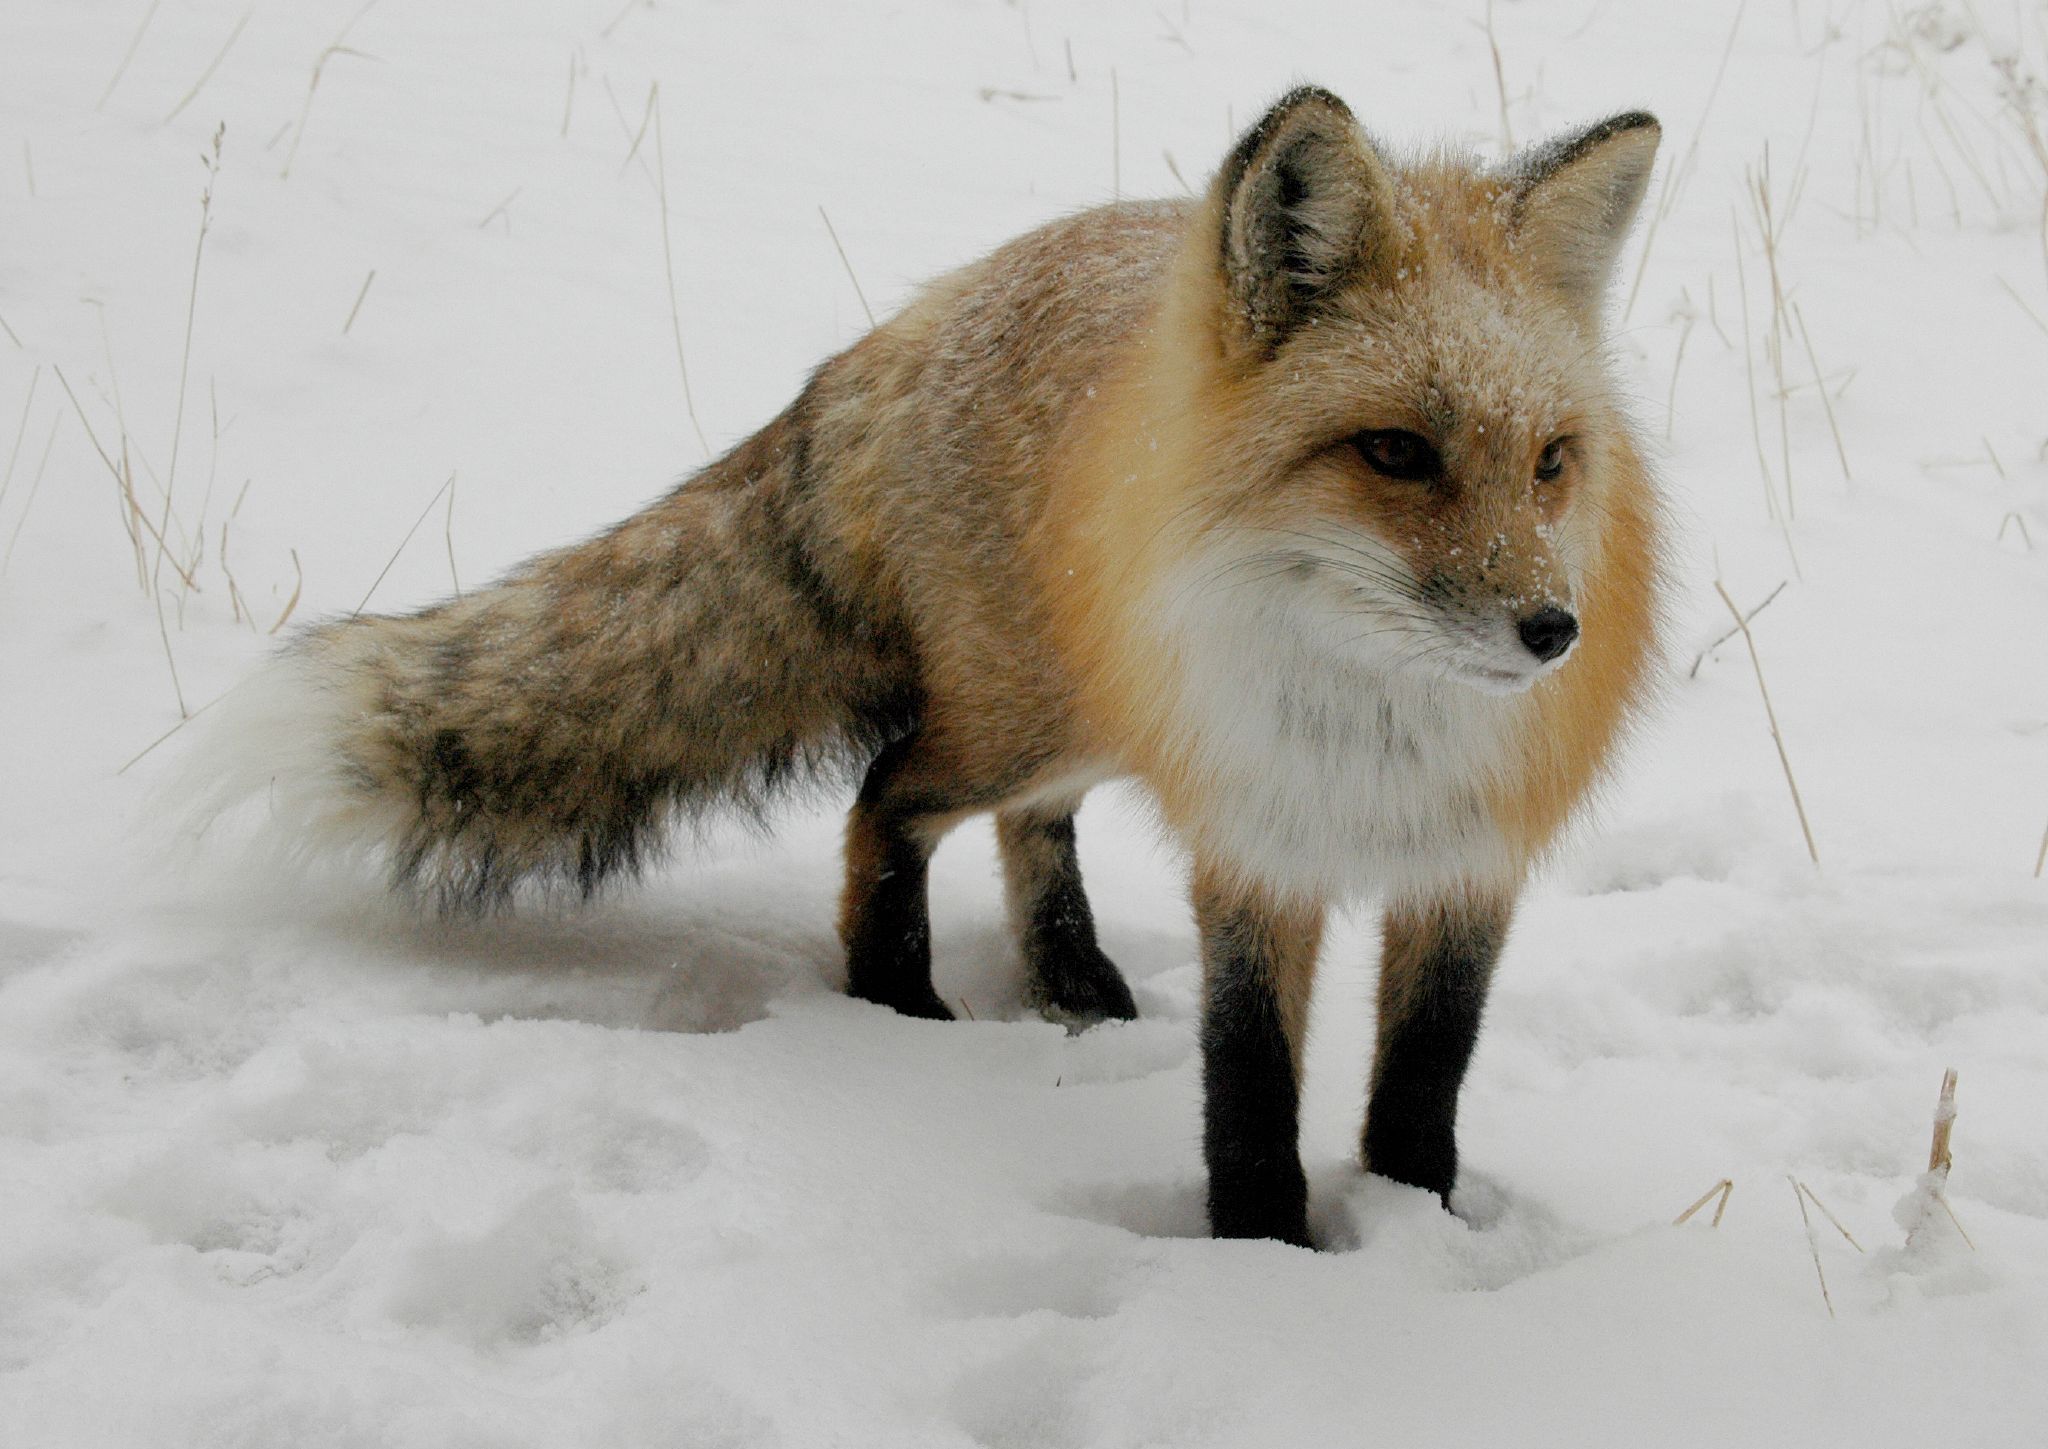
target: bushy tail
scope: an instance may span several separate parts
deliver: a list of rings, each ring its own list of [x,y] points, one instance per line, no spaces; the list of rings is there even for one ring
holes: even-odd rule
[[[803,471],[808,451],[796,408],[668,497],[596,539],[534,560],[499,585],[406,617],[355,618],[314,627],[226,700],[185,770],[202,819],[250,805],[295,849],[370,854],[400,883],[424,889],[455,910],[501,903],[522,882],[567,884],[587,894],[608,876],[640,866],[677,817],[726,806],[757,811],[778,785],[865,760],[904,720],[913,688],[907,648],[887,606],[843,587],[852,565],[826,542],[831,531]]]

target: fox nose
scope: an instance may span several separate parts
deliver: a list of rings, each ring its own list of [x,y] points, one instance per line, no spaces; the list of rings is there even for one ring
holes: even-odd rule
[[[1555,606],[1547,606],[1518,622],[1518,634],[1527,649],[1540,660],[1547,663],[1558,658],[1566,652],[1578,636],[1579,628],[1576,618],[1569,612]]]

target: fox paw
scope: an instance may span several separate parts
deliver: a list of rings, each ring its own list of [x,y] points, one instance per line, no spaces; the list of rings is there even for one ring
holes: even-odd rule
[[[1037,963],[1031,1001],[1044,1015],[1078,1029],[1107,1020],[1135,1020],[1139,1014],[1129,988],[1115,965],[1098,948],[1065,954],[1058,961]]]
[[[916,1018],[947,1021],[955,1019],[954,1014],[930,986],[926,985],[922,990],[900,989],[889,991],[871,988],[849,987],[848,995],[891,1009],[901,1015]]]

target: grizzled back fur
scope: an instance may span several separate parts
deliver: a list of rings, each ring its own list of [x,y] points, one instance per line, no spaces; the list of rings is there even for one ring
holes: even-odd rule
[[[859,772],[888,744],[916,733],[938,830],[971,809],[1072,806],[1096,780],[1136,774],[1195,849],[1278,868],[1265,851],[1229,849],[1224,826],[1385,818],[1386,791],[1332,799],[1358,752],[1285,770],[1252,706],[1296,699],[1254,682],[1283,652],[1251,625],[1341,637],[1342,682],[1322,650],[1306,673],[1330,690],[1364,670],[1373,689],[1413,702],[1419,731],[1464,743],[1446,770],[1512,866],[1542,850],[1594,777],[1644,674],[1656,536],[1646,481],[1600,357],[1599,285],[1640,194],[1657,141],[1654,121],[1630,114],[1491,170],[1454,156],[1407,163],[1377,148],[1336,97],[1307,87],[1282,100],[1230,155],[1205,199],[1110,205],[1051,223],[940,281],[817,373],[786,412],[665,498],[593,540],[539,557],[496,586],[406,617],[348,618],[315,628],[242,691],[192,770],[202,815],[258,802],[300,851],[355,851],[458,910],[494,905],[525,880],[590,891],[645,862],[674,822],[727,806],[758,813],[778,786]],[[1505,702],[1477,703],[1437,665],[1515,658],[1506,605],[1539,596],[1577,607],[1585,634],[1553,680]],[[1355,441],[1386,428],[1435,436],[1449,486],[1425,489],[1373,475]],[[1301,883],[1348,886],[1356,873],[1316,826]],[[1562,483],[1532,491],[1529,469],[1568,434]],[[1418,830],[1445,818],[1438,795],[1411,793]],[[1365,720],[1348,694],[1324,713]],[[1455,708],[1463,735],[1431,724]]]
[[[425,891],[448,910],[473,911],[503,903],[520,882],[564,885],[588,896],[610,875],[635,871],[655,853],[676,820],[716,807],[758,814],[778,790],[817,777],[852,778],[916,711],[915,674],[905,631],[870,599],[856,608],[814,555],[804,515],[813,509],[811,391],[779,418],[658,503],[588,542],[534,559],[496,586],[406,616],[339,619],[311,628],[225,707],[230,720],[192,765],[203,816],[260,797],[299,850],[368,850],[401,886]]]

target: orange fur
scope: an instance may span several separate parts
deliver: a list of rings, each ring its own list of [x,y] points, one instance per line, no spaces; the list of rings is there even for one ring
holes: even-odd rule
[[[1190,239],[1174,262],[1167,297],[1066,434],[1045,519],[1028,539],[1038,585],[1054,604],[1050,620],[1056,651],[1075,671],[1089,745],[1152,787],[1170,824],[1196,838],[1210,780],[1179,750],[1160,705],[1173,696],[1140,610],[1195,528],[1257,514],[1301,474],[1286,470],[1313,441],[1375,426],[1430,427],[1406,378],[1357,370],[1355,356],[1338,347],[1325,375],[1275,380],[1257,358],[1234,355],[1225,344],[1230,304],[1207,249],[1226,197],[1213,190],[1189,228]],[[1612,406],[1596,397],[1596,412],[1557,420],[1586,431],[1597,454],[1581,468],[1598,476],[1570,506],[1597,517],[1597,556],[1577,590],[1585,639],[1560,669],[1520,698],[1513,747],[1498,760],[1487,793],[1519,869],[1541,856],[1603,773],[1626,721],[1646,695],[1656,647],[1659,517],[1647,472]],[[1466,285],[1526,294],[1530,285],[1499,218],[1499,183],[1465,164],[1438,158],[1404,174],[1402,248],[1382,267],[1422,291],[1450,276]],[[1360,501],[1362,468],[1337,463],[1315,473],[1310,513],[1352,511],[1387,533],[1409,528],[1419,505],[1401,493]],[[1442,564],[1444,550],[1493,522],[1479,514],[1461,531],[1431,532],[1405,551],[1418,575]]]
[[[993,810],[1032,1000],[1072,1021],[1134,1016],[1135,998],[1098,946],[1080,879],[1072,812],[1093,783],[1135,777],[1192,857],[1205,972],[1206,1141],[1217,1230],[1306,1241],[1304,1179],[1288,1147],[1320,926],[1329,904],[1378,894],[1389,902],[1380,1059],[1365,1149],[1376,1168],[1447,1194],[1455,1171],[1454,1102],[1519,884],[1599,778],[1648,679],[1657,619],[1659,512],[1604,359],[1601,293],[1648,177],[1659,133],[1648,115],[1623,115],[1492,168],[1449,154],[1404,163],[1373,144],[1334,95],[1302,87],[1247,132],[1199,202],[1122,203],[1051,223],[933,285],[902,313],[824,364],[785,412],[688,483],[598,538],[536,559],[499,584],[408,617],[348,619],[308,632],[243,713],[263,738],[224,753],[236,776],[205,791],[215,808],[252,798],[307,836],[367,849],[459,909],[502,903],[525,881],[563,881],[587,893],[646,859],[677,814],[753,806],[806,772],[858,771],[840,924],[852,993],[918,1016],[950,1015],[931,985],[926,861],[953,823]]]

